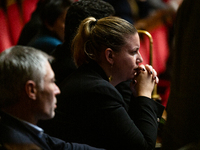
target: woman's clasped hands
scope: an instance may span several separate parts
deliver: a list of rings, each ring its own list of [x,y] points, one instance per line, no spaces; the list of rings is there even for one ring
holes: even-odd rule
[[[152,91],[153,91],[155,83],[156,84],[158,84],[159,80],[157,76],[157,72],[153,68],[151,65],[140,65],[135,73],[135,75],[132,82],[130,86],[132,91],[135,97],[136,96],[145,96],[151,98]]]

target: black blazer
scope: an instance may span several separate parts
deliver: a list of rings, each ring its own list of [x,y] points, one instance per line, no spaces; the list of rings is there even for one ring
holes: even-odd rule
[[[37,133],[29,128],[22,122],[15,118],[14,118],[7,114],[0,111],[0,149],[7,148],[21,149],[25,148],[26,149],[32,149],[55,150],[98,150],[95,148],[91,147],[87,145],[74,143],[67,143],[62,140],[52,137],[44,133],[40,138]]]
[[[146,97],[142,97],[132,98],[128,109],[121,95],[116,88],[109,83],[106,75],[102,68],[96,62],[91,62],[80,67],[60,85],[61,95],[58,96],[58,104],[56,116],[52,121],[56,129],[56,136],[65,140],[76,142],[86,143],[96,147],[102,147],[108,149],[118,149],[122,150],[131,149],[154,149],[157,135],[157,129],[158,125],[157,118],[161,117],[164,107],[152,100]]]

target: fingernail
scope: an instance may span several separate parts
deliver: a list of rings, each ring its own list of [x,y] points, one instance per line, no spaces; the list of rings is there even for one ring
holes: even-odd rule
[[[154,72],[150,71],[151,74],[154,74],[152,73]]]
[[[145,71],[144,67],[142,70]]]
[[[156,79],[156,77],[153,78]]]

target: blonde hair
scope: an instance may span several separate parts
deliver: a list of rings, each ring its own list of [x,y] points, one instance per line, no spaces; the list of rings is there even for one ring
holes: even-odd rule
[[[126,44],[126,38],[130,35],[137,33],[137,31],[134,26],[125,20],[118,17],[110,16],[111,17],[107,17],[97,20],[93,17],[86,18],[86,19],[82,21],[77,32],[77,34],[72,42],[72,51],[74,59],[75,64],[79,67],[81,65],[85,63],[88,63],[90,59],[92,59],[96,61],[100,61],[99,58],[101,52],[107,48],[111,48],[114,51],[120,51],[121,47]]]

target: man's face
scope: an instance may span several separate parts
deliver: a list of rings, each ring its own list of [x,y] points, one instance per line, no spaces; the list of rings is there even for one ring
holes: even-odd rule
[[[56,104],[57,102],[56,95],[60,94],[60,91],[58,87],[55,83],[55,76],[53,71],[48,61],[46,64],[46,75],[44,76],[43,85],[43,89],[38,89],[37,94],[37,109],[38,119],[50,119],[54,117],[55,115],[55,108],[57,107]]]

